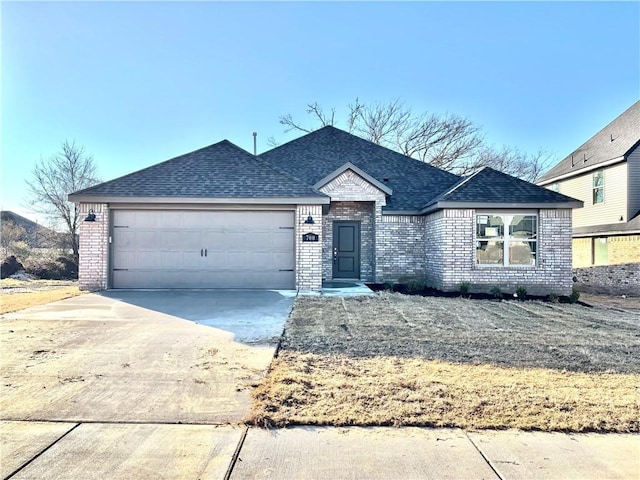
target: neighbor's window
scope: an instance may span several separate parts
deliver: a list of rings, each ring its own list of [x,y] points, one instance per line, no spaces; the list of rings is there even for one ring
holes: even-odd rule
[[[593,204],[598,204],[604,202],[604,171],[600,170],[593,173]]]
[[[555,192],[560,192],[560,185],[556,182],[550,186],[550,189]]]
[[[484,265],[509,266],[536,265],[537,245],[537,216],[529,214],[487,214],[476,216],[476,263]]]

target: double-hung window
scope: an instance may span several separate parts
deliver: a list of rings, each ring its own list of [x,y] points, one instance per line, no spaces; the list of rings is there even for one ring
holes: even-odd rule
[[[476,215],[476,263],[480,265],[505,266],[535,266],[537,255],[537,229],[538,217],[534,214],[499,214],[490,213]]]
[[[599,204],[604,202],[604,173],[601,169],[593,173],[593,194],[592,196],[593,204]]]

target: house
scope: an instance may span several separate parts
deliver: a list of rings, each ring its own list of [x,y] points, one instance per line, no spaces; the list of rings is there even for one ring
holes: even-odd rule
[[[461,283],[468,282],[472,290],[487,291],[496,286],[510,292],[523,285],[531,294],[571,293],[571,212],[583,202],[487,168],[464,179],[332,127],[327,126],[255,157],[226,140],[133,173],[69,195],[70,200],[79,203],[86,220],[81,224],[80,285],[82,289],[133,288],[252,288],[321,290],[323,281],[350,280],[379,283],[417,280],[442,290],[458,290]]]
[[[588,267],[594,265],[616,265],[640,262],[640,101],[638,101],[551,169],[538,180],[536,184],[584,201],[584,208],[576,211],[573,216],[573,267]]]

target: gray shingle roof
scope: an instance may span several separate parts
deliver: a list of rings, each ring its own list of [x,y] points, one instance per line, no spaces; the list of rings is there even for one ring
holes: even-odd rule
[[[322,193],[282,172],[278,171],[259,159],[228,141],[224,140],[220,142],[132,173],[128,175],[74,193],[73,195],[117,197],[189,197],[222,198],[306,197],[326,197]]]
[[[591,168],[601,163],[625,156],[636,146],[640,143],[640,101],[638,101],[577,149],[542,176],[536,183],[548,183],[557,177],[579,173],[583,170]]]
[[[385,213],[396,212],[417,213],[427,206],[445,202],[513,204],[541,204],[576,203],[573,199],[491,169],[485,169],[465,179],[403,155],[333,127],[325,127],[256,157],[226,140],[69,195],[71,201],[133,201],[152,202],[161,199],[206,199],[219,199],[221,203],[241,198],[251,202],[258,202],[262,199],[284,199],[287,204],[302,199],[316,203],[328,203],[330,198],[313,187],[316,183],[350,165],[388,194]]]
[[[393,190],[393,194],[388,200],[385,211],[408,210],[418,210],[427,200],[436,196],[456,183],[460,177],[436,168],[331,126],[327,126],[264,153],[258,156],[262,159],[306,183],[313,185],[346,163],[350,162],[382,183],[386,184]]]
[[[433,201],[429,202],[426,206],[438,203],[461,203],[484,204],[488,203],[497,204],[555,204],[570,203],[581,204],[583,203],[572,198],[514,177],[488,167],[485,167],[474,174],[462,180],[456,185]]]

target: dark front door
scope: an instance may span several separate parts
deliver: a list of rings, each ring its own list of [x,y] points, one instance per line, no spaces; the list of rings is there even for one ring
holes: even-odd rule
[[[360,222],[348,222],[336,221],[333,225],[333,278],[360,279]]]

